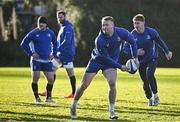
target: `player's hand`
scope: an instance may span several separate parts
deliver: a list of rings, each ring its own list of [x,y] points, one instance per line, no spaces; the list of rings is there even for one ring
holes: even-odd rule
[[[165,54],[165,55],[168,61],[169,60],[172,58],[172,52],[171,51],[167,54]]]
[[[123,71],[128,71],[128,68],[124,65],[122,65],[121,70],[121,71],[125,72]]]
[[[138,49],[138,55],[142,56],[146,53],[145,52],[143,48],[139,48],[141,49]]]
[[[40,57],[37,53],[33,53],[32,56],[34,58],[39,58]]]
[[[53,55],[49,55],[49,59],[51,60],[55,57]]]
[[[58,58],[60,56],[61,52],[59,50],[56,55]]]

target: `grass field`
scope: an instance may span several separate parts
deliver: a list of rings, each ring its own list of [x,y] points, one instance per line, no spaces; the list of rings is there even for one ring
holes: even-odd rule
[[[70,84],[68,78],[64,69],[62,68],[58,70],[57,79],[54,86],[53,93],[54,99],[57,101],[54,103],[43,103],[42,105],[38,105],[34,103],[34,98],[32,94],[31,87],[30,68],[0,68],[0,121],[109,121],[108,114],[108,103],[107,99],[108,85],[106,81],[100,71],[93,81],[80,100],[77,107],[78,119],[76,120],[71,120],[69,114],[69,108],[71,103],[71,99],[64,99],[63,96],[70,92]],[[158,68],[156,72],[156,76],[158,84],[159,90],[160,101],[160,105],[155,107],[148,107],[142,87],[138,74],[132,75],[118,71],[117,90],[116,111],[119,116],[119,121],[163,121],[161,122],[169,121],[173,122],[176,121],[180,121],[180,69],[176,69]],[[76,68],[75,71],[77,78],[77,85],[79,84],[84,70],[84,68]],[[42,76],[39,82],[39,90],[45,89],[46,82],[43,76]],[[46,98],[40,97],[44,100]]]

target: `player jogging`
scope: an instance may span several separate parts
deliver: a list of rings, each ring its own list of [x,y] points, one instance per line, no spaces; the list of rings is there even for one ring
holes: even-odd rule
[[[159,100],[157,86],[156,79],[154,75],[156,68],[157,64],[158,52],[158,45],[162,48],[164,52],[167,59],[170,60],[172,57],[172,53],[167,46],[158,33],[155,29],[149,27],[145,27],[145,17],[141,14],[137,14],[133,19],[134,30],[131,32],[133,35],[137,44],[138,50],[138,58],[140,63],[139,72],[140,77],[143,83],[143,88],[146,96],[148,100],[148,105],[150,106],[159,104]],[[124,46],[124,49],[126,53],[130,52],[129,44],[126,43]],[[152,98],[152,93],[154,94],[154,98]]]

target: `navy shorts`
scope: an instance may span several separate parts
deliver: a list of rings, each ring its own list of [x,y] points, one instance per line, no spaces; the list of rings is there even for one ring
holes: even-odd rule
[[[42,63],[34,60],[33,59],[30,63],[32,71],[46,71],[50,72],[53,71],[53,66],[52,62]]]
[[[66,54],[62,54],[59,56],[60,62],[61,60],[62,65],[68,65],[69,62],[73,62],[74,57],[75,56]]]
[[[90,59],[90,60],[86,68],[86,71],[84,72],[89,73],[98,73],[99,70],[102,70],[103,71],[110,68],[113,68],[106,65],[103,65],[95,60],[94,59]],[[113,69],[115,69],[114,67]]]

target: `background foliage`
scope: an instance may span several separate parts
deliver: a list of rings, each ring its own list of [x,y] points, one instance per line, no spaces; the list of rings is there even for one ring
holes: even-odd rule
[[[172,60],[168,62],[165,58],[163,52],[161,51],[161,55],[159,59],[159,67],[180,67],[178,52],[180,51],[180,41],[179,43],[180,34],[178,34],[180,31],[180,16],[178,12],[180,9],[180,0],[158,0],[154,1],[150,0],[98,0],[52,0],[54,1],[48,0],[41,0],[44,5],[45,5],[46,9],[46,16],[48,17],[49,25],[57,34],[59,28],[56,19],[56,13],[55,15],[56,10],[63,9],[69,13],[67,15],[69,20],[74,24],[75,31],[77,52],[75,59],[75,66],[86,66],[87,63],[90,57],[90,53],[94,46],[94,41],[100,29],[100,20],[103,16],[110,15],[114,17],[116,21],[116,25],[127,28],[130,32],[133,28],[132,23],[132,19],[135,14],[141,13],[145,15],[146,19],[146,25],[157,29],[160,34],[165,41],[173,52],[174,56]],[[19,47],[20,42],[27,32],[23,31],[24,32],[19,33],[19,39],[15,41],[12,39],[7,42],[0,41],[0,56],[1,54],[0,62],[0,66],[27,66],[29,61],[28,57],[27,57]],[[31,6],[38,4],[33,0],[29,2],[26,0],[27,6],[31,3]],[[11,3],[3,6],[3,8],[8,8],[12,7]],[[36,22],[36,16],[33,21]],[[3,16],[7,16],[8,12]]]

